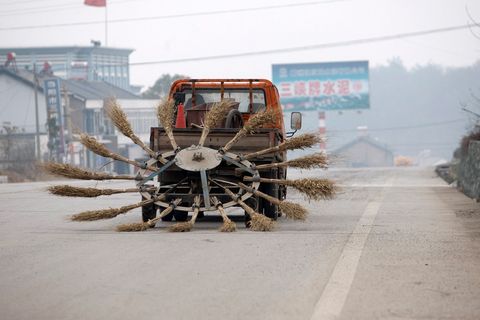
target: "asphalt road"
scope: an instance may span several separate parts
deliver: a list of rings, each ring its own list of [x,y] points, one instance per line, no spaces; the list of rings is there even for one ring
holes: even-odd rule
[[[138,195],[117,195],[95,199],[59,198],[45,193],[46,183],[0,185],[0,319],[303,319],[480,319],[480,206],[445,184],[429,169],[378,169],[374,170],[332,170],[327,175],[338,180],[343,187],[336,200],[320,202],[306,202],[298,193],[291,192],[288,197],[303,202],[311,212],[306,222],[295,222],[280,217],[276,231],[268,233],[252,232],[245,229],[242,222],[237,220],[238,232],[230,234],[217,232],[218,221],[198,222],[191,233],[170,233],[165,230],[169,223],[159,223],[156,228],[142,233],[118,233],[113,230],[117,224],[141,220],[139,209],[112,220],[82,223],[69,221],[67,215],[87,209],[114,207],[138,201]],[[305,172],[291,172],[291,176],[305,176]],[[117,186],[119,183],[102,183],[98,186]],[[91,182],[74,182],[80,185],[95,185]],[[317,171],[309,175],[324,174]]]

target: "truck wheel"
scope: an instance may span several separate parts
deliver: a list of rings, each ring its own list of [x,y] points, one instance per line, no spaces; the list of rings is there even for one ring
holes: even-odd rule
[[[151,203],[142,207],[142,218],[143,222],[147,222],[147,221],[152,219],[156,217],[156,208],[155,204]],[[146,199],[142,197],[142,201]]]
[[[184,211],[173,210],[173,216],[174,216],[176,221],[181,222],[187,221],[188,217],[188,212]]]
[[[259,213],[262,213],[269,218],[273,220],[277,220],[278,216],[278,206],[271,203],[270,202],[263,199],[259,199]],[[261,184],[259,189],[260,191],[278,199],[278,186],[279,185],[266,183],[262,185]]]
[[[142,218],[143,222],[146,222],[156,217],[157,215],[157,207],[154,203],[147,205],[142,207]],[[171,221],[173,218],[173,213],[171,213],[166,216],[160,219],[163,221]],[[144,196],[143,198],[142,196],[142,201],[145,200]]]

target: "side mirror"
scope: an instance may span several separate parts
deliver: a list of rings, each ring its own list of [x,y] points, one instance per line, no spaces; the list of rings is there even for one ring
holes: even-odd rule
[[[291,115],[291,129],[296,131],[302,128],[302,116],[301,112],[292,112]]]

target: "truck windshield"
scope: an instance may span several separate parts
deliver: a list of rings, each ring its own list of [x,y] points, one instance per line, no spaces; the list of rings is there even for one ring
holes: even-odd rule
[[[240,104],[238,110],[243,113],[249,112],[249,89],[232,89],[224,88],[224,99],[230,99]],[[195,90],[195,105],[208,104],[208,103],[219,102],[221,99],[221,91],[218,89],[205,89],[199,88]],[[265,109],[266,100],[264,91],[261,89],[252,89],[253,111],[254,113]],[[192,92],[189,90],[185,92],[185,108],[189,110],[192,106]]]

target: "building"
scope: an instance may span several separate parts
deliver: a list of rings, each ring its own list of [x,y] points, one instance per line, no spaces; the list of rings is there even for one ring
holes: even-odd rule
[[[9,56],[15,59],[16,68],[21,69],[33,70],[34,66],[38,73],[46,67],[50,67],[53,74],[63,79],[98,81],[104,81],[120,88],[130,91],[136,92],[137,88],[130,87],[129,58],[134,49],[102,47],[95,41],[93,46],[77,46],[43,47],[5,48],[0,48],[0,63],[5,66],[8,62]]]
[[[60,83],[62,104],[61,119],[63,128],[71,128],[70,132],[66,130],[61,130],[65,135],[62,154],[64,160],[73,164],[97,170],[101,168],[122,173],[133,172],[133,169],[121,163],[110,163],[110,159],[99,157],[84,149],[79,142],[68,138],[72,133],[84,132],[94,136],[114,151],[132,159],[136,159],[145,157],[143,150],[121,134],[119,134],[105,114],[104,107],[107,100],[113,97],[117,99],[131,122],[134,132],[145,142],[149,142],[150,127],[159,125],[154,111],[159,100],[151,99],[143,99],[127,90],[115,86],[105,81],[94,81],[74,79],[67,80],[46,74],[37,75],[39,86],[35,86],[33,71],[10,67],[0,67],[0,120],[22,133],[36,133],[35,92],[37,87],[41,157],[45,159],[52,157],[52,148],[48,144],[49,139],[47,133],[47,111],[44,84],[46,80],[58,79]]]
[[[394,165],[394,154],[387,146],[380,143],[367,135],[363,135],[332,152],[332,158],[337,160],[332,165],[351,167],[385,167]]]

